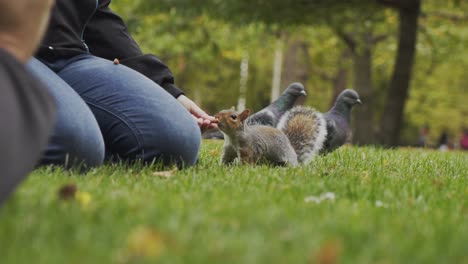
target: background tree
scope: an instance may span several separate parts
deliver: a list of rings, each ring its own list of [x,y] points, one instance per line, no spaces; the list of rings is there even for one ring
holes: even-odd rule
[[[463,126],[467,126],[466,116],[468,112],[464,103],[467,99],[466,86],[467,82],[463,69],[468,65],[466,15],[467,5],[464,1],[450,0],[442,2],[434,0],[417,1],[419,10],[409,9],[411,1],[382,1],[378,0],[354,1],[315,1],[297,0],[284,3],[280,1],[218,1],[168,0],[155,2],[149,1],[114,0],[113,5],[128,22],[131,30],[144,50],[157,54],[170,65],[176,75],[176,81],[192,97],[210,112],[236,105],[239,96],[240,66],[244,54],[248,53],[249,63],[246,100],[246,106],[256,111],[269,103],[272,85],[274,56],[279,32],[283,35],[281,88],[291,81],[300,81],[304,83],[309,93],[307,104],[326,112],[337,93],[346,87],[353,87],[361,93],[365,106],[354,110],[354,142],[362,144],[381,143],[391,146],[399,144],[411,144],[415,141],[419,128],[428,124],[431,128],[431,137],[436,137],[445,125],[450,131],[451,135],[456,136]],[[402,26],[410,20],[413,27]]]
[[[416,50],[416,46],[418,29],[418,21],[421,9],[421,0],[377,0],[383,4],[397,9],[399,16],[399,29],[398,46],[395,64],[389,88],[383,115],[381,122],[380,143],[385,145],[392,146],[398,145],[404,110],[409,91],[412,72]]]

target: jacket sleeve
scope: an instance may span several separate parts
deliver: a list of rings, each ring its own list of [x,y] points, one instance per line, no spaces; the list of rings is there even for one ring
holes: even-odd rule
[[[0,205],[20,182],[33,170],[40,158],[48,141],[52,128],[53,130],[55,111],[56,107],[54,98],[48,93],[46,88],[15,57],[0,48],[0,120],[2,124],[0,131]]]
[[[139,46],[131,36],[123,20],[109,8],[110,0],[101,0],[97,10],[87,26],[84,36],[85,41],[89,47],[90,53],[96,56],[111,60],[118,58],[120,63],[137,71],[154,81],[176,98],[184,93],[174,83],[174,76],[170,70],[160,59],[153,55],[149,54],[143,54]]]

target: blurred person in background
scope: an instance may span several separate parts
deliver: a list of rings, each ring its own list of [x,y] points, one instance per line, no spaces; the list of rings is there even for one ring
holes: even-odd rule
[[[438,146],[439,150],[444,152],[449,150],[449,144],[448,146],[449,141],[448,134],[446,130],[443,130],[443,131],[440,136],[438,142]]]
[[[464,128],[463,131],[463,133],[460,139],[460,148],[463,150],[468,150],[468,128]]]
[[[416,146],[419,147],[423,148],[427,147],[428,144],[429,128],[428,126],[424,126],[420,131],[417,141]]]

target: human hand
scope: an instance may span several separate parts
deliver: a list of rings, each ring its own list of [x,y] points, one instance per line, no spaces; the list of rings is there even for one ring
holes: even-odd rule
[[[0,47],[14,56],[20,61],[24,63],[28,61],[30,57],[34,54],[41,39],[47,27],[49,18],[49,14],[55,1],[53,0],[16,0],[14,1],[0,0]]]
[[[192,115],[202,130],[217,128],[217,119],[214,117],[209,115],[198,106],[190,99],[184,95],[180,95],[177,99]]]

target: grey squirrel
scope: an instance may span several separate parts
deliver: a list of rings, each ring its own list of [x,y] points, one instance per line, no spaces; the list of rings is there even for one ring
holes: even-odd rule
[[[228,165],[238,159],[244,163],[254,164],[269,163],[276,165],[289,166],[295,166],[309,163],[317,153],[321,150],[326,138],[326,122],[322,115],[313,109],[301,106],[296,106],[283,115],[278,123],[277,127],[266,126],[262,125],[249,125],[245,122],[251,112],[247,109],[238,114],[234,109],[223,110],[214,116],[218,119],[218,126],[225,138],[221,162]]]

